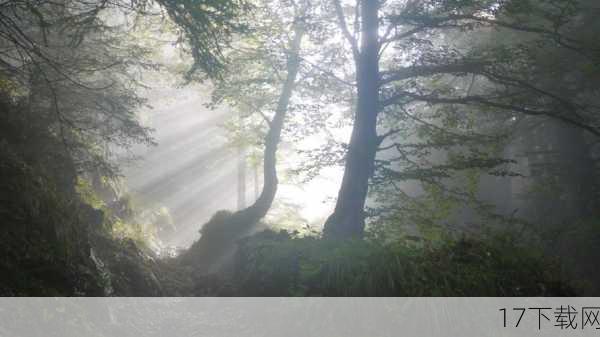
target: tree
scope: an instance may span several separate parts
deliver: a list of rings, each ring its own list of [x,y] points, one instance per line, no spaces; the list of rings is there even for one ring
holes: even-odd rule
[[[557,3],[553,1],[529,2],[524,6],[522,2],[472,1],[418,1],[396,2],[360,1],[356,11],[346,10],[339,1],[333,1],[340,29],[351,47],[356,69],[357,101],[353,129],[346,156],[345,171],[334,212],[327,220],[324,231],[326,236],[339,238],[359,237],[363,234],[365,223],[364,207],[370,177],[374,174],[377,149],[385,139],[394,135],[398,131],[390,129],[378,135],[379,115],[416,104],[446,106],[451,113],[469,108],[495,112],[510,112],[518,115],[547,116],[576,126],[596,135],[600,135],[594,105],[577,102],[572,98],[538,87],[533,76],[538,69],[528,56],[532,49],[532,43],[552,43],[565,50],[589,58],[594,58],[594,48],[589,48],[569,35],[577,14],[577,3],[573,1]],[[436,33],[470,35],[489,29],[517,32],[531,37],[527,44],[507,45],[463,51],[440,43],[435,37]],[[475,75],[484,79],[492,89],[484,93],[463,95],[458,90],[435,90],[426,79],[447,77],[461,78],[467,75]],[[345,12],[356,12],[352,33],[345,16]],[[385,52],[391,44],[401,52],[390,56]],[[531,24],[523,24],[520,15],[529,16]],[[389,68],[384,70],[378,69],[382,63]],[[356,35],[360,31],[360,45]]]
[[[292,13],[287,17],[291,22],[275,22],[274,26],[268,23],[269,18],[280,15],[285,19],[288,10],[281,5],[268,2],[258,9],[266,11],[255,29],[257,34],[245,42],[257,49],[247,49],[245,43],[241,43],[236,55],[228,55],[233,60],[238,60],[237,67],[231,68],[221,82],[217,82],[213,104],[228,102],[234,105],[241,114],[258,114],[267,127],[264,137],[263,172],[263,187],[257,199],[249,206],[231,214],[221,211],[202,227],[200,239],[194,243],[182,260],[199,265],[205,270],[209,270],[222,262],[223,257],[230,253],[236,241],[254,229],[255,225],[267,214],[274,200],[278,186],[277,165],[277,151],[300,68],[301,43],[306,31],[306,17],[309,5],[305,2],[298,4],[291,2]],[[275,56],[271,49],[278,44],[284,47]],[[281,77],[278,68],[283,66],[285,77]],[[273,35],[274,27],[281,35]],[[267,113],[271,108],[273,112],[271,118]],[[246,72],[250,77],[239,76]],[[267,21],[266,25],[261,20]]]
[[[194,61],[187,74],[202,71],[206,76],[217,77],[223,66],[222,49],[235,32],[243,31],[243,27],[236,21],[236,15],[248,8],[245,2],[236,0],[200,2],[160,1],[156,2],[144,1],[134,3],[97,1],[90,2],[74,0],[54,2],[8,1],[0,6],[0,43],[5,49],[0,57],[0,70],[4,81],[17,87],[16,93],[29,96],[32,115],[52,117],[54,125],[68,151],[78,163],[81,170],[99,170],[113,175],[117,168],[106,160],[110,147],[126,149],[135,143],[152,143],[150,131],[139,123],[134,112],[145,103],[137,91],[141,88],[139,72],[155,69],[159,66],[149,60],[150,50],[132,35],[137,20],[162,15],[175,23],[181,42],[187,41]]]
[[[146,257],[134,243],[124,250],[123,243],[109,236],[131,209],[111,211],[92,198],[87,198],[81,178],[89,175],[102,180],[119,174],[115,162],[115,152],[126,150],[135,143],[152,144],[151,130],[143,126],[135,112],[146,103],[140,94],[140,74],[159,67],[148,57],[152,51],[137,38],[135,28],[139,22],[150,17],[176,21],[179,32],[179,45],[189,44],[188,49],[195,58],[190,72],[202,72],[206,76],[217,77],[223,67],[222,49],[233,33],[244,28],[236,24],[236,15],[246,7],[242,1],[166,1],[162,2],[134,1],[4,1],[0,6],[0,102],[2,106],[0,139],[2,210],[4,256],[11,256],[1,264],[8,274],[28,275],[24,286],[15,282],[14,289],[27,288],[35,283],[36,290],[28,290],[40,294],[108,294],[111,287],[105,283],[108,273],[105,262],[116,254],[136,256],[137,260],[126,267],[141,280],[153,274],[147,270],[139,271]],[[149,294],[160,294],[155,277],[150,283],[142,282],[134,288]],[[38,266],[43,266],[44,273],[37,272]]]

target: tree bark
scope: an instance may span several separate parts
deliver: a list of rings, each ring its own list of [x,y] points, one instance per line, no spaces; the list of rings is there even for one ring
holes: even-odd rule
[[[324,229],[324,234],[326,238],[342,239],[362,236],[364,232],[365,222],[364,208],[368,190],[368,184],[374,170],[374,162],[379,141],[376,130],[377,118],[379,107],[379,66],[378,57],[379,47],[378,34],[379,24],[378,20],[379,0],[362,0],[361,5],[361,24],[362,30],[360,51],[355,53],[357,72],[357,106],[355,120],[347,153],[344,174],[334,212],[326,221]]]

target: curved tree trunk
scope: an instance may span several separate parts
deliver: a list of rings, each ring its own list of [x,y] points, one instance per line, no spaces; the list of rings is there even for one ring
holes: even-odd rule
[[[304,28],[301,20],[297,20],[294,29],[294,36],[288,52],[287,67],[287,75],[278,100],[274,116],[269,123],[269,130],[265,138],[264,158],[263,162],[264,170],[264,179],[262,191],[257,199],[251,206],[236,212],[219,211],[202,227],[201,236],[182,257],[183,262],[197,265],[203,272],[209,272],[220,266],[224,260],[234,252],[236,241],[252,232],[258,222],[267,214],[274,200],[278,185],[278,180],[276,168],[276,155],[290,100],[292,95],[300,65],[300,46],[304,33]]]
[[[344,174],[334,212],[326,221],[324,229],[324,237],[340,239],[363,236],[365,224],[364,207],[367,195],[369,178],[373,175],[375,157],[379,141],[376,130],[378,110],[379,78],[379,67],[378,54],[379,50],[378,33],[379,23],[378,12],[379,8],[378,1],[363,0],[361,4],[362,31],[360,51],[355,53],[355,59],[357,70],[357,109],[346,160]]]

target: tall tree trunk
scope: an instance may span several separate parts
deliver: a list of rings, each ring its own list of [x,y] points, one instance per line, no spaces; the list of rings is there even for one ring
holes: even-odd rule
[[[356,54],[357,80],[357,106],[354,124],[347,154],[343,179],[334,212],[326,221],[324,231],[325,238],[341,238],[360,237],[364,234],[365,221],[364,208],[367,195],[369,178],[373,175],[375,157],[378,145],[378,139],[376,129],[378,111],[379,73],[378,50],[379,52],[378,31],[379,25],[378,20],[379,0],[362,0],[361,5],[361,43],[360,51]]]
[[[209,272],[220,267],[223,263],[235,250],[236,241],[252,232],[258,222],[266,215],[272,204],[275,197],[278,185],[278,180],[276,168],[276,155],[290,100],[292,95],[300,64],[300,47],[304,32],[302,21],[297,21],[294,28],[294,36],[287,54],[287,75],[278,100],[275,113],[269,125],[269,130],[265,138],[265,144],[263,166],[264,174],[262,191],[255,202],[250,206],[237,212],[231,213],[224,211],[217,212],[201,229],[202,236],[181,258],[184,263],[192,263],[198,265],[198,269],[205,272]]]

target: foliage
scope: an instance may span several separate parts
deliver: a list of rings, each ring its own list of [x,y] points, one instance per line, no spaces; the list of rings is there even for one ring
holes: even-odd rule
[[[152,144],[151,130],[143,126],[136,113],[147,104],[141,94],[143,73],[161,68],[152,60],[151,33],[134,30],[145,17],[168,19],[177,36],[176,45],[191,53],[193,61],[187,80],[212,78],[212,106],[224,103],[237,111],[236,120],[226,124],[231,145],[259,147],[273,121],[289,60],[297,60],[298,81],[289,105],[290,121],[283,130],[294,145],[317,133],[325,140],[320,149],[304,151],[307,176],[312,177],[324,166],[341,164],[349,147],[333,133],[349,125],[356,113],[357,72],[350,59],[365,50],[358,50],[361,14],[346,1],[304,2],[301,12],[297,1],[245,1],[241,0],[69,1],[42,2],[9,0],[0,5],[0,111],[0,220],[3,227],[0,238],[0,295],[291,295],[329,296],[570,295],[575,288],[586,294],[600,292],[592,280],[600,279],[593,257],[597,255],[599,222],[587,219],[570,223],[529,225],[520,220],[499,218],[490,205],[480,200],[480,183],[486,177],[517,177],[503,151],[522,121],[540,122],[552,117],[598,135],[599,26],[593,0],[516,0],[512,1],[470,0],[382,1],[375,16],[383,34],[363,47],[376,46],[378,92],[370,120],[374,138],[354,148],[361,150],[377,142],[373,176],[361,175],[365,187],[370,176],[371,226],[367,240],[332,241],[313,236],[268,231],[243,239],[232,262],[237,239],[250,234],[245,218],[221,210],[201,230],[210,243],[197,243],[179,258],[159,259],[153,251],[158,231],[173,231],[176,227],[166,208],[138,214],[129,196],[113,191],[118,169],[114,159],[137,144]],[[569,181],[550,169],[523,193],[522,198],[569,198],[572,204],[579,200],[563,191]],[[457,237],[450,229],[457,222],[468,228],[462,233],[481,229],[459,214],[466,209],[477,212],[484,224],[477,237]],[[302,221],[293,207],[281,206],[281,227]],[[293,56],[288,43],[295,26],[307,35]],[[206,274],[216,269],[200,256],[218,256],[224,266],[217,275]],[[484,231],[496,223],[507,225],[507,234],[486,236]],[[584,152],[596,176],[598,170],[591,155],[592,141]],[[567,285],[562,280],[576,278],[579,282]],[[515,242],[526,237],[529,246]],[[360,169],[370,165],[358,160]]]
[[[64,161],[54,162],[55,158],[61,158],[61,142],[37,124],[26,125],[19,105],[11,105],[3,101],[6,114],[2,116],[0,145],[0,218],[3,228],[0,238],[0,247],[3,258],[0,262],[1,272],[4,276],[0,282],[0,292],[5,295],[45,295],[102,294],[102,281],[97,275],[95,265],[88,257],[89,247],[86,234],[101,223],[101,216],[90,207],[80,201],[74,190],[74,173],[73,164],[68,157],[62,157]],[[33,147],[26,142],[19,142],[19,138],[24,136],[35,142],[41,141],[42,147]]]
[[[236,259],[234,282],[239,295],[264,296],[519,296],[564,295],[572,294],[572,290],[558,279],[553,272],[555,265],[544,258],[540,252],[516,245],[509,240],[499,238],[487,240],[464,238],[442,242],[436,245],[428,244],[416,246],[402,242],[386,244],[361,240],[349,241],[332,241],[311,237],[298,238],[286,232],[264,232],[244,241]]]
[[[146,103],[141,94],[140,73],[159,68],[148,57],[153,51],[142,43],[134,29],[137,19],[158,15],[173,20],[180,36],[180,42],[187,41],[194,60],[189,75],[200,70],[209,76],[218,76],[224,61],[222,48],[233,33],[244,31],[235,20],[238,12],[250,9],[244,1],[155,1],[115,2],[74,0],[53,2],[12,1],[4,2],[0,11],[0,41],[4,49],[0,61],[0,102],[3,112],[0,122],[0,212],[3,231],[0,240],[3,258],[0,264],[4,277],[0,286],[2,294],[39,295],[145,295],[160,295],[160,288],[153,273],[154,263],[148,245],[156,235],[150,226],[137,223],[129,200],[113,190],[109,182],[117,180],[116,154],[121,156],[135,144],[152,144],[151,132],[137,118],[136,111]]]
[[[4,295],[30,295],[51,296],[62,295],[159,294],[152,281],[148,250],[141,251],[147,241],[138,240],[137,245],[130,240],[124,239],[116,240],[112,234],[116,223],[127,228],[134,228],[122,222],[116,209],[108,207],[106,201],[99,196],[89,182],[77,173],[76,165],[67,152],[60,137],[54,133],[48,121],[42,118],[32,119],[27,113],[27,101],[0,96],[0,103],[5,113],[0,118],[0,222],[3,228],[0,238],[0,248],[3,257],[0,262],[0,271],[4,275],[0,283],[0,293]]]
[[[534,226],[530,229],[539,235],[531,237],[537,237],[539,241],[538,246],[543,247],[546,255],[560,259],[561,263],[561,274],[563,278],[567,278],[573,280],[572,285],[581,293],[585,293],[586,295],[595,296],[600,293],[600,288],[596,280],[600,277],[595,257],[598,256],[600,244],[600,222],[595,218],[591,218],[565,223],[560,223],[550,226]]]

